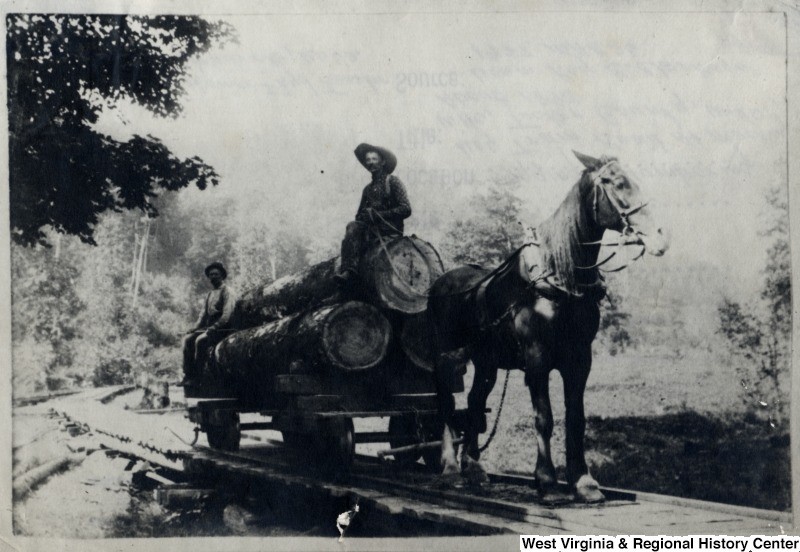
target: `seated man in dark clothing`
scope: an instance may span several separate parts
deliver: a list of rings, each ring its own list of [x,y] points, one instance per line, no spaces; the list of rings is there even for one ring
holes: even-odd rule
[[[342,281],[347,281],[355,274],[360,257],[371,242],[377,235],[388,236],[403,235],[404,220],[411,215],[411,208],[404,185],[399,178],[391,174],[397,166],[397,159],[390,151],[383,148],[362,143],[356,148],[354,153],[359,161],[372,174],[372,180],[363,190],[361,201],[354,221],[347,225],[345,238],[342,243],[341,254],[341,268],[336,277]]]
[[[228,275],[223,263],[215,262],[207,266],[204,272],[213,288],[206,297],[204,306],[196,323],[183,340],[183,359],[184,379],[182,384],[187,386],[196,385],[200,376],[199,372],[205,364],[208,350],[227,336],[230,322],[236,302],[236,295],[234,290],[227,286],[224,281]]]

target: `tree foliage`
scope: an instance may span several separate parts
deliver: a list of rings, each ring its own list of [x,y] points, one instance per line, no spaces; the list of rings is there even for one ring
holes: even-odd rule
[[[193,184],[202,189],[217,182],[217,173],[197,157],[179,160],[157,138],[136,136],[124,143],[92,130],[102,109],[126,98],[161,116],[178,115],[188,61],[231,36],[230,26],[194,17],[161,16],[149,17],[98,15],[53,15],[15,14],[7,16],[7,48],[9,137],[10,214],[13,239],[22,244],[47,243],[45,229],[49,226],[61,233],[73,234],[94,245],[94,228],[102,212],[137,208],[157,215],[152,199],[160,188],[175,190]]]
[[[743,391],[742,398],[749,408],[766,413],[773,423],[785,422],[787,418],[788,381],[791,351],[791,273],[789,243],[789,218],[788,203],[784,189],[772,189],[766,198],[770,209],[767,227],[763,234],[772,241],[767,251],[767,260],[764,272],[764,282],[759,301],[743,303],[725,297],[718,308],[719,318],[719,331],[733,347],[733,351],[745,358],[745,364],[738,367]]]
[[[508,188],[492,187],[486,195],[477,195],[470,200],[468,218],[457,219],[446,233],[443,249],[454,264],[478,264],[488,267],[497,266],[515,251],[522,243],[524,235],[523,226],[520,222],[522,201]]]
[[[69,250],[58,252],[41,247],[28,251],[17,245],[13,245],[11,250],[12,258],[12,340],[15,344],[13,359],[16,369],[15,374],[29,374],[27,378],[15,382],[15,390],[31,393],[39,392],[47,388],[56,389],[65,384],[64,372],[73,364],[75,357],[75,341],[80,332],[78,316],[85,306],[76,292],[75,285],[79,272],[75,265],[74,252]]]
[[[606,300],[603,304],[600,323],[599,334],[600,339],[606,346],[608,351],[612,356],[625,351],[625,349],[634,345],[634,340],[628,330],[628,326],[631,315],[622,309],[622,298],[620,294],[609,288],[606,294]]]
[[[205,210],[180,201],[178,193],[155,199],[163,214],[145,235],[147,217],[135,212],[107,213],[98,218],[95,247],[81,242],[77,237],[47,235],[56,248],[12,246],[13,340],[13,366],[15,393],[31,394],[63,387],[132,383],[143,373],[170,380],[181,377],[181,335],[196,317],[209,286],[202,269],[212,260],[222,260],[229,268],[229,283],[239,291],[307,267],[309,254],[302,236],[277,217],[268,217],[259,224],[244,224],[231,205],[222,202],[219,209]],[[146,262],[137,265],[142,239],[147,239]],[[138,269],[140,285],[134,302],[132,284]]]
[[[304,239],[299,235],[283,229],[284,224],[278,224],[274,222],[251,225],[247,231],[239,232],[232,251],[230,269],[241,292],[269,282],[286,275],[298,272],[309,266],[308,258],[309,252]]]

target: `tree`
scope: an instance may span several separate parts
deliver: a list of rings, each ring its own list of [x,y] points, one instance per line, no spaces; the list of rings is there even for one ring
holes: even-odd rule
[[[609,288],[606,293],[606,300],[601,311],[601,317],[599,331],[600,341],[605,344],[609,352],[612,356],[624,352],[626,348],[630,347],[635,343],[627,328],[631,314],[622,310],[622,297],[616,292],[614,292]]]
[[[240,292],[275,280],[283,276],[301,271],[309,266],[308,258],[309,252],[302,237],[288,229],[287,225],[269,216],[270,223],[263,223],[252,225],[240,231],[231,248],[231,262],[230,269]]]
[[[453,225],[445,234],[444,249],[454,264],[479,264],[488,267],[497,266],[515,251],[522,243],[524,235],[523,226],[520,222],[521,210],[521,200],[508,188],[492,187],[486,195],[477,195],[470,200],[470,218],[456,220]]]
[[[180,100],[188,61],[231,37],[232,28],[223,22],[212,23],[197,17],[172,16],[52,15],[12,14],[7,16],[7,52],[9,131],[10,217],[13,237],[19,244],[47,243],[46,227],[77,236],[83,241],[95,245],[94,229],[102,212],[138,209],[157,216],[152,199],[158,189],[178,190],[192,184],[202,189],[217,183],[217,173],[198,158],[179,160],[157,138],[137,136],[126,142],[118,142],[91,129],[103,107],[112,107],[123,98],[139,104],[158,116],[176,116],[181,110]]]
[[[765,280],[761,296],[762,300],[766,302],[767,310],[770,314],[768,319],[770,331],[778,336],[782,342],[788,344],[791,338],[791,261],[789,239],[789,214],[788,197],[784,190],[776,187],[768,191],[767,202],[775,216],[768,216],[768,225],[763,235],[773,241],[767,252],[767,261],[764,272]]]
[[[12,244],[12,329],[15,393],[33,393],[66,385],[64,372],[72,365],[75,354],[74,340],[79,331],[78,315],[85,306],[73,289],[79,271],[75,263],[75,252],[66,246],[58,250],[41,247],[27,248]]]
[[[97,229],[97,246],[81,245],[80,274],[75,283],[75,288],[84,305],[79,315],[80,334],[74,346],[77,352],[75,366],[84,369],[84,378],[98,385],[120,384],[133,381],[136,375],[143,373],[173,377],[180,371],[180,335],[190,322],[189,311],[192,298],[188,278],[184,275],[172,275],[150,272],[139,274],[140,288],[135,305],[130,292],[136,261],[134,252],[139,250],[134,239],[136,227],[141,228],[141,220],[135,213],[109,213],[102,216]]]
[[[719,331],[745,360],[746,364],[738,367],[743,390],[742,399],[748,407],[767,412],[772,424],[785,422],[787,418],[788,383],[791,349],[791,275],[789,241],[789,215],[787,198],[784,190],[777,188],[769,190],[767,201],[770,208],[767,228],[762,234],[773,241],[767,251],[767,261],[764,271],[764,285],[758,302],[742,304],[725,296],[718,308],[720,318]]]

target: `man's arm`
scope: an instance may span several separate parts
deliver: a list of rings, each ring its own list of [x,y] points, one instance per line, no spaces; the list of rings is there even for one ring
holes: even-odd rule
[[[390,191],[393,202],[395,206],[389,209],[379,212],[383,216],[396,216],[405,219],[411,215],[412,211],[405,187],[401,180],[392,174],[390,185],[391,186]]]

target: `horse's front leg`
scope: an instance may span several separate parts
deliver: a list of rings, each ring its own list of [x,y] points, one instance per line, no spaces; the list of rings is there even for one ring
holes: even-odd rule
[[[462,474],[470,484],[483,484],[488,482],[488,476],[479,462],[480,456],[480,448],[478,444],[478,436],[486,430],[486,404],[488,397],[495,385],[497,374],[497,367],[489,360],[476,355],[473,359],[475,370],[472,387],[468,396],[468,406],[464,436],[464,444],[461,461]]]
[[[573,351],[569,364],[562,369],[562,376],[564,384],[565,408],[567,475],[568,482],[574,488],[576,500],[589,503],[602,501],[605,497],[600,490],[599,485],[590,474],[585,459],[584,439],[585,429],[584,393],[592,362],[591,351],[591,344]]]
[[[535,304],[533,309],[521,309],[515,320],[515,330],[520,340],[524,344],[525,382],[529,389],[534,415],[534,424],[537,450],[535,474],[542,497],[546,500],[555,494],[557,486],[556,474],[551,455],[550,445],[553,429],[553,419],[549,395],[549,374],[554,364],[551,352],[541,337],[545,332],[547,324],[551,322],[555,315],[555,305],[550,301],[540,298]]]
[[[534,425],[536,433],[537,452],[535,474],[539,488],[545,498],[556,490],[557,482],[555,470],[552,460],[550,444],[554,425],[549,394],[549,370],[537,364],[528,363],[526,375],[526,383],[529,389],[534,413]]]

